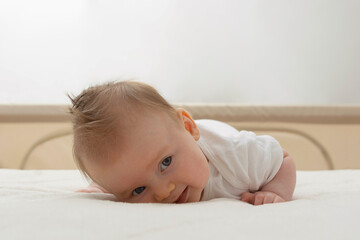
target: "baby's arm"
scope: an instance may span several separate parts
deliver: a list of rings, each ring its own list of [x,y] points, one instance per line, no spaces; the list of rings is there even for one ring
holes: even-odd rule
[[[282,202],[291,200],[294,190],[296,182],[296,171],[295,164],[293,158],[289,155],[290,154],[283,149],[283,161],[281,166],[279,170],[273,179],[268,183],[261,188],[260,191],[254,193],[246,192],[241,195],[241,200],[255,205],[259,205],[267,203],[271,203]]]

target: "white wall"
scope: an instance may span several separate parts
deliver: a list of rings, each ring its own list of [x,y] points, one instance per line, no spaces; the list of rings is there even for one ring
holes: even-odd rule
[[[79,93],[82,88],[114,78],[134,78],[152,84],[172,102],[213,102],[251,104],[293,104],[297,105],[360,104],[360,1],[356,0],[173,0],[120,0],[116,1],[74,0],[53,1],[43,0],[0,0],[0,104],[59,104],[68,103],[65,92]]]

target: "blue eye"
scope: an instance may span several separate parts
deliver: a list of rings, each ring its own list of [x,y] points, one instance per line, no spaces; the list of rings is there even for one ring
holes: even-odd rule
[[[161,167],[160,165],[161,171],[163,171],[168,167],[170,166],[172,161],[172,157],[171,156],[166,158],[161,162]]]
[[[145,189],[145,187],[139,187],[135,189],[132,193],[133,197],[134,196],[141,194]]]

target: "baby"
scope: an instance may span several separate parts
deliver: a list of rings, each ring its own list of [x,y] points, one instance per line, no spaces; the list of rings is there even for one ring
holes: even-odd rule
[[[292,198],[296,180],[295,164],[292,158],[279,144],[275,139],[269,136],[257,136],[251,132],[238,130],[224,123],[212,120],[193,120],[189,113],[181,108],[175,109],[152,87],[143,83],[131,81],[113,82],[88,88],[75,98],[70,97],[72,104],[70,112],[72,116],[74,135],[74,156],[79,169],[93,181],[84,192],[105,192],[114,194],[119,201],[133,203],[189,203],[224,197],[238,199],[256,205],[288,201]]]

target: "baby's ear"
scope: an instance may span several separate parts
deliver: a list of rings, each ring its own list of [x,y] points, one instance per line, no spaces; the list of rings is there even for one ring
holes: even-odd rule
[[[184,128],[192,135],[196,142],[197,141],[198,141],[200,137],[200,132],[195,122],[190,115],[186,110],[182,108],[179,108],[175,111],[177,111],[177,116],[182,124],[183,124]]]

